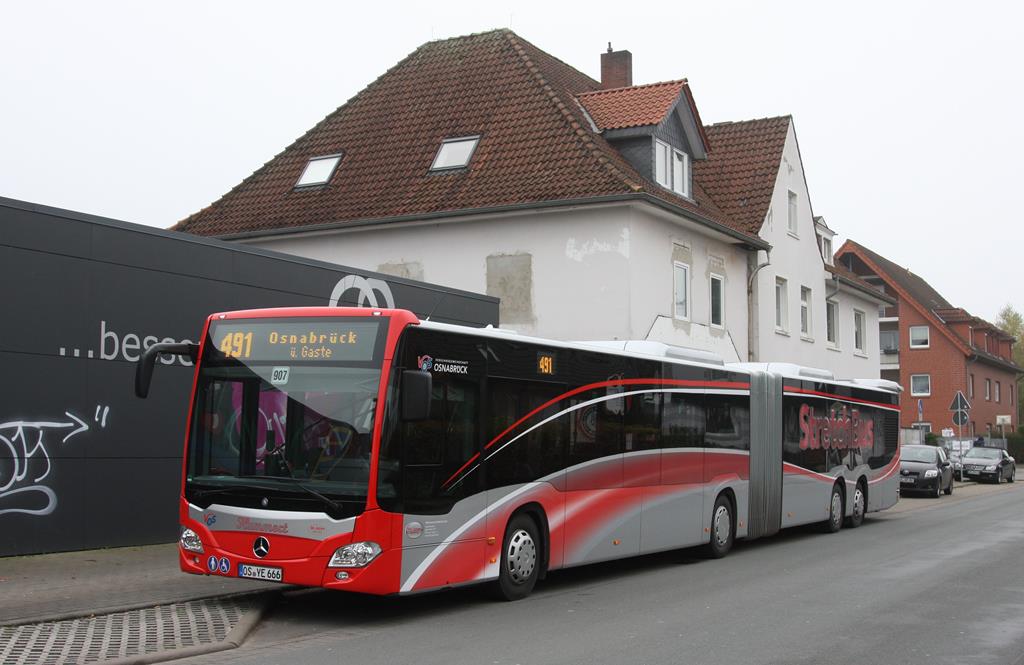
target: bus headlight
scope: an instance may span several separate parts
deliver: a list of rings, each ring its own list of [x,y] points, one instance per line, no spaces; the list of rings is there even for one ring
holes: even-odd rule
[[[370,541],[364,541],[343,546],[337,549],[332,556],[328,564],[328,567],[360,568],[365,566],[381,553],[381,548],[377,543]]]
[[[188,528],[182,528],[181,534],[179,540],[180,547],[187,551],[198,553],[203,553],[204,549],[201,541],[198,535],[192,530]]]
[[[935,469],[929,469],[925,471],[924,477],[926,478],[930,478],[935,477],[938,475],[938,471]]]

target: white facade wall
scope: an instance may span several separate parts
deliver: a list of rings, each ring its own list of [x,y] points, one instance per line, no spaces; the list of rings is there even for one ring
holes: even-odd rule
[[[639,203],[567,209],[557,209],[428,223],[412,223],[250,240],[251,244],[301,256],[410,277],[455,288],[502,296],[501,326],[537,336],[566,340],[648,339],[713,351],[730,361],[747,359],[746,251],[710,235],[708,230]],[[673,319],[673,246],[688,252],[690,267],[690,322]],[[711,270],[725,277],[725,329],[709,326]],[[513,260],[513,269],[500,275],[507,281],[496,287],[494,274],[489,289],[488,258],[497,255],[529,255],[530,275],[521,274],[525,259]],[[520,286],[514,298],[505,297]]]
[[[817,241],[813,216],[794,129],[791,123],[786,141],[770,208],[759,235],[772,245],[770,265],[758,271],[754,298],[756,318],[751,344],[756,360],[762,362],[790,362],[831,370],[838,378],[878,378],[880,359],[878,335],[878,303],[848,287],[840,289],[830,273],[826,271]],[[776,280],[779,276],[787,280],[787,332],[776,328]],[[838,302],[838,343],[834,348],[826,342],[826,296]],[[811,288],[811,325],[808,334],[801,334],[801,287]],[[854,308],[865,314],[864,354],[854,350]],[[796,234],[789,231],[789,192],[796,194],[797,212]],[[759,252],[759,263],[765,262],[765,252]]]

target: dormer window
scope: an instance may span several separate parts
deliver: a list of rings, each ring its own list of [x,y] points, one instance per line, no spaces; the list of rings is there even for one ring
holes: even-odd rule
[[[665,142],[655,139],[655,179],[658,184],[683,196],[690,197],[690,161],[687,153],[675,149]]]
[[[328,183],[336,169],[342,157],[340,154],[315,157],[310,159],[295,185],[296,188],[318,186]]]
[[[466,167],[471,159],[481,136],[474,136],[444,139],[435,157],[430,170],[439,171],[458,169]]]
[[[828,237],[822,236],[821,239],[822,254],[824,261],[827,265],[833,265],[833,259],[832,240]]]

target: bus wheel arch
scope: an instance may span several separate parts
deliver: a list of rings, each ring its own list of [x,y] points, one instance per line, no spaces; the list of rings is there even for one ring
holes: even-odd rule
[[[509,516],[509,522],[518,515],[524,514],[534,521],[539,535],[539,562],[540,568],[538,579],[545,579],[550,562],[550,528],[546,511],[542,505],[536,502],[530,502],[520,506]]]

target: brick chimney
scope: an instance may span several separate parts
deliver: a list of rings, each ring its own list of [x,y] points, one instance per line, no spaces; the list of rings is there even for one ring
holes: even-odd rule
[[[632,54],[629,50],[613,51],[610,41],[607,52],[601,54],[601,89],[608,89],[632,86]]]

